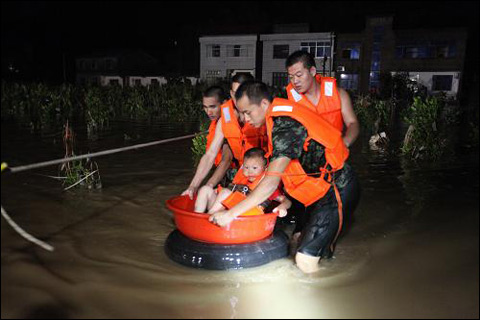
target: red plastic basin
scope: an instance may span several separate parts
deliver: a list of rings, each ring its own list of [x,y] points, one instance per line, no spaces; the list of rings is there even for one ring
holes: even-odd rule
[[[194,201],[187,196],[176,196],[166,201],[167,208],[173,212],[176,226],[184,235],[194,240],[208,243],[229,244],[238,244],[254,242],[265,239],[272,234],[278,214],[276,213],[267,213],[262,215],[250,216],[242,216],[238,217],[225,227],[220,227],[212,223],[208,219],[210,214],[198,213],[194,213]]]

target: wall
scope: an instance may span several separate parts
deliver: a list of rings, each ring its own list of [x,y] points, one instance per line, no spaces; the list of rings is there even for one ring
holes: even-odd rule
[[[240,35],[238,36],[214,36],[200,37],[200,77],[202,80],[206,80],[217,77],[220,78],[227,78],[230,76],[228,72],[232,70],[246,70],[255,71],[255,66],[257,35]],[[227,56],[227,45],[240,45],[246,47],[246,56],[235,57]],[[210,45],[220,45],[220,57],[215,57],[211,56],[208,51]],[[209,71],[218,71],[218,74],[209,74]]]

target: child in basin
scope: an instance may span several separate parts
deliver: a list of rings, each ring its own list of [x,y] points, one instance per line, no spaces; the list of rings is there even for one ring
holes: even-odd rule
[[[242,168],[238,172],[233,181],[227,188],[223,188],[219,187],[215,190],[209,186],[204,186],[199,190],[195,206],[195,212],[203,213],[206,211],[211,214],[228,209],[232,207],[244,199],[258,185],[265,175],[265,170],[267,166],[267,160],[265,157],[265,152],[260,148],[250,148],[245,154]],[[279,213],[279,217],[284,217],[291,205],[291,201],[284,195],[280,186],[268,199],[258,206],[243,214],[244,215],[254,215],[263,214],[265,209],[271,205],[272,201],[276,201],[280,203],[273,211]]]

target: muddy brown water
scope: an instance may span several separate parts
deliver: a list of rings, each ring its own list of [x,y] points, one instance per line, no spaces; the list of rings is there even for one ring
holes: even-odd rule
[[[56,175],[56,167],[2,176],[2,205],[17,223],[29,232],[54,246],[56,251],[48,252],[26,241],[13,231],[2,218],[1,227],[1,318],[313,318],[479,318],[479,249],[478,152],[454,163],[421,169],[409,167],[395,157],[372,151],[361,141],[356,144],[350,159],[362,184],[362,197],[355,215],[356,219],[351,231],[340,239],[334,259],[321,261],[321,271],[312,275],[301,274],[289,257],[255,268],[231,271],[211,271],[188,268],[169,261],[164,252],[164,240],[174,228],[171,213],[163,206],[166,200],[184,190],[192,177],[191,142],[187,141],[97,158],[104,189],[92,191],[75,190],[63,192],[58,182],[43,175]],[[63,157],[62,143],[52,137],[42,138],[2,125],[2,159],[12,166]],[[192,128],[161,126],[120,129],[93,142],[79,141],[80,152],[95,151],[192,133]]]

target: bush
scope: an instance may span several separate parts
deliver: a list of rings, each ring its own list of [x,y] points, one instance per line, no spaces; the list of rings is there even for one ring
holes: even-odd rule
[[[438,160],[443,153],[446,144],[446,140],[439,130],[440,115],[444,106],[443,101],[436,97],[430,97],[423,99],[419,97],[415,97],[414,102],[407,112],[405,118],[406,123],[410,125],[406,135],[401,149],[403,154],[412,159],[417,160]]]
[[[380,100],[371,95],[359,95],[354,98],[353,107],[361,126],[369,135],[376,134],[382,131],[389,131],[390,123],[390,117],[392,106],[391,100]]]

